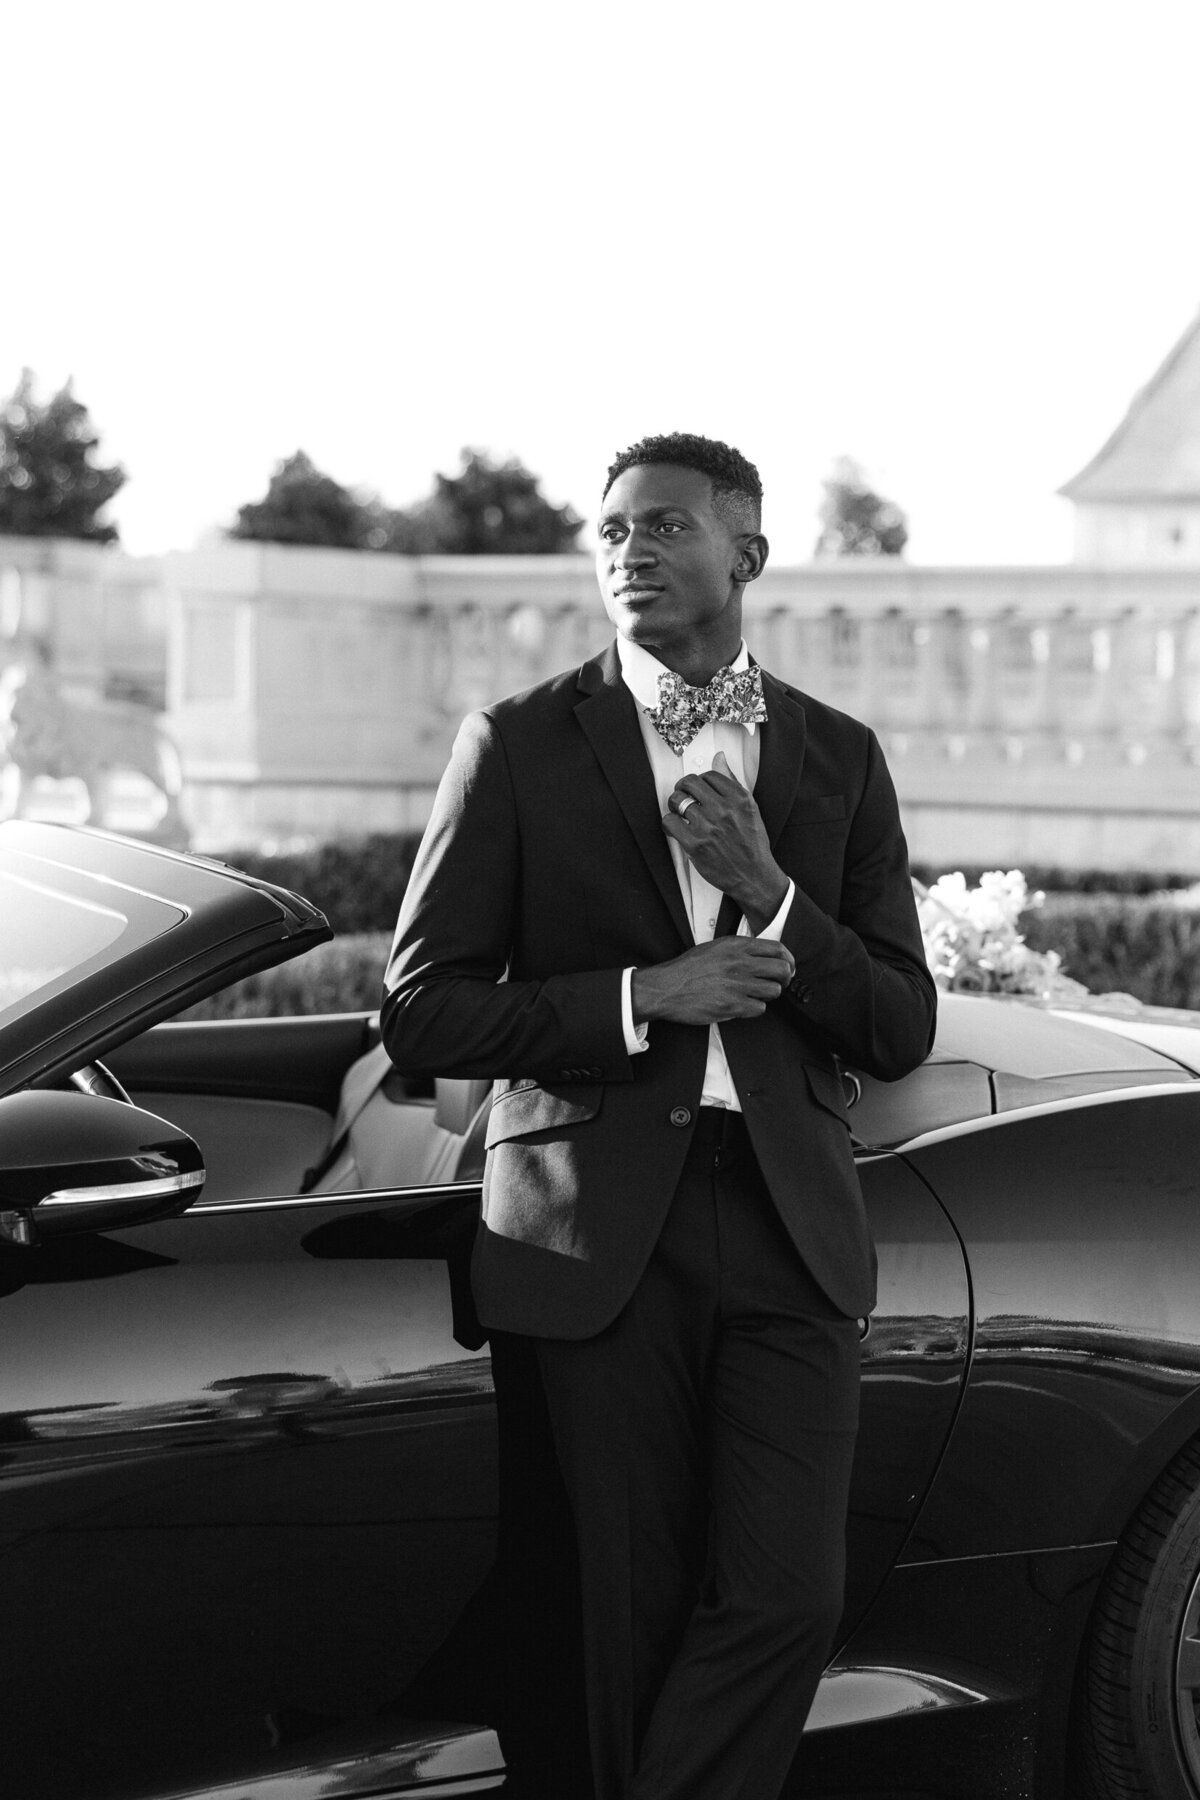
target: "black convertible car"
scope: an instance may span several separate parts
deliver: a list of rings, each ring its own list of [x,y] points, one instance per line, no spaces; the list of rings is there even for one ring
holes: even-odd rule
[[[196,1023],[171,1016],[244,973],[299,954],[331,933],[307,902],[217,864],[84,831],[9,822],[0,828],[0,1758],[5,1792],[24,1800],[274,1799],[484,1794],[504,1780],[479,1630],[462,1631],[486,1586],[496,1547],[495,1435],[490,1359],[454,1337],[464,1299],[456,1254],[477,1200],[488,1094],[468,1082],[406,1082],[388,1071],[370,1014]],[[851,1510],[850,1583],[843,1626],[793,1773],[797,1795],[1200,1796],[1200,1031],[1151,1009],[1127,1019],[947,995],[934,1055],[908,1079],[887,1088],[846,1070],[847,1112],[880,1255],[880,1305],[864,1331],[864,1411]]]

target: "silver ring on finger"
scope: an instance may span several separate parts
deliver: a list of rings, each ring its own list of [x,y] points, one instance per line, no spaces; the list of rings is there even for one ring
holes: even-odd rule
[[[692,795],[685,795],[682,799],[677,802],[675,809],[678,817],[685,818],[686,814],[688,808],[696,803],[696,797]]]

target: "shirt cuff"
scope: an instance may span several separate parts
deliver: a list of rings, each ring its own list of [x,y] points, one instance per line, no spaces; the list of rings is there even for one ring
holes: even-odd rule
[[[758,934],[752,934],[744,915],[738,927],[738,934],[743,936],[756,935],[761,939],[778,942],[782,940],[783,932],[795,894],[795,882],[789,878],[787,892],[779,910],[771,921]]]
[[[646,1050],[648,1046],[648,1021],[638,1025],[634,1022],[632,1004],[632,977],[635,969],[631,966],[624,970],[622,980],[622,1022],[626,1053],[632,1056]]]

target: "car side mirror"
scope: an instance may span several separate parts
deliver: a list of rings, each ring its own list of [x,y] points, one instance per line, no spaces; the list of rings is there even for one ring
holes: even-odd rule
[[[27,1248],[64,1235],[131,1227],[182,1212],[197,1197],[205,1178],[203,1159],[195,1140],[171,1123],[122,1101],[84,1093],[44,1090],[26,1090],[0,1099],[0,1244]]]

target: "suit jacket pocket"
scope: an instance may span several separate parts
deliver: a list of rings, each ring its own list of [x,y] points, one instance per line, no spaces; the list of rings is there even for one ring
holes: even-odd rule
[[[573,1085],[569,1091],[557,1091],[535,1084],[518,1085],[498,1094],[493,1103],[489,1117],[485,1142],[489,1149],[499,1142],[543,1131],[553,1131],[592,1119],[600,1110],[604,1089],[604,1083]]]
[[[821,1108],[837,1117],[843,1124],[849,1127],[847,1100],[842,1080],[836,1071],[805,1062],[804,1071],[812,1097]]]

